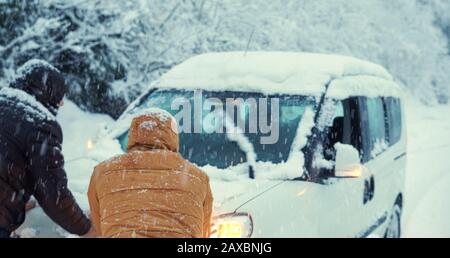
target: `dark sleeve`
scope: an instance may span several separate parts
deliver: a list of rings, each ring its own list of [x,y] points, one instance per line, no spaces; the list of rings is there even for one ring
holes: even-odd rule
[[[89,231],[91,224],[89,220],[77,203],[67,185],[67,177],[64,168],[64,158],[61,151],[62,139],[62,130],[57,122],[45,122],[38,125],[36,129],[29,132],[27,140],[28,143],[27,148],[28,167],[31,191],[47,215],[55,222],[72,234],[83,235]]]

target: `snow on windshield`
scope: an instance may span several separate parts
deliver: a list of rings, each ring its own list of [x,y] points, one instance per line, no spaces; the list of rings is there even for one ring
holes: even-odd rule
[[[197,165],[209,174],[211,178],[223,180],[242,180],[249,177],[249,165],[254,167],[256,179],[289,179],[302,177],[304,158],[301,150],[306,146],[307,138],[311,133],[311,129],[314,125],[314,112],[315,98],[299,96],[280,97],[280,137],[277,143],[273,145],[260,144],[260,135],[244,132],[230,119],[226,119],[224,134],[207,133],[197,134],[180,132],[180,151],[185,158]],[[154,92],[136,108],[123,116],[117,123],[110,134],[111,139],[117,142],[116,137],[119,137],[120,142],[124,147],[127,139],[126,133],[129,128],[132,118],[138,115],[147,113],[154,109],[146,107],[157,105],[164,109],[170,109],[171,100],[183,96],[188,97],[194,93],[185,91],[160,89]],[[205,96],[224,98],[234,96],[232,92],[226,93],[213,93],[204,92]],[[260,95],[247,93],[249,97],[259,96]],[[233,145],[227,144],[227,140],[234,143]],[[242,97],[242,93],[235,93]],[[188,148],[183,148],[184,144]],[[226,156],[230,157],[226,161]],[[224,162],[228,165],[223,166]],[[200,158],[201,162],[197,162]]]
[[[225,124],[227,133],[226,134],[229,140],[237,143],[241,150],[245,152],[247,159],[247,161],[249,165],[254,166],[256,162],[257,157],[253,145],[245,135],[243,131],[238,127],[236,127],[229,117],[225,117]]]
[[[281,180],[298,178],[302,176],[304,172],[303,170],[304,158],[302,150],[307,145],[307,138],[311,135],[314,124],[314,112],[312,108],[307,107],[297,129],[296,136],[292,145],[288,160],[284,162],[277,164],[270,162],[257,161],[250,165],[254,166],[256,179],[261,180]],[[235,166],[224,169],[219,169],[213,166],[209,165],[201,167],[212,179],[228,181],[248,179],[248,163],[246,164],[239,164]],[[244,146],[253,155],[256,155],[250,151],[254,148],[248,146],[250,143],[242,133],[241,136],[233,139],[238,141],[240,146]]]
[[[298,178],[302,176],[304,172],[303,168],[304,162],[304,155],[302,149],[306,146],[308,137],[311,135],[314,124],[314,115],[315,113],[311,107],[307,107],[305,111],[297,129],[296,136],[293,142],[289,156],[288,160],[280,164],[275,164],[268,162],[261,162],[256,165],[255,171],[257,178],[272,179],[291,179]]]
[[[259,93],[227,92],[218,92],[202,91],[202,98],[196,99],[195,91],[190,90],[158,89],[141,100],[139,104],[122,117],[112,131],[110,136],[118,139],[124,150],[127,142],[127,132],[133,117],[149,107],[157,106],[170,112],[179,119],[178,124],[183,127],[180,131],[180,152],[187,159],[199,166],[211,165],[222,169],[237,165],[245,162],[254,165],[257,161],[277,164],[286,163],[300,122],[306,107],[312,107],[316,105],[316,98],[294,95],[266,95]],[[185,107],[195,108],[198,104],[203,105],[203,112],[199,114],[188,112],[188,117],[180,116]],[[173,108],[173,101],[177,101],[180,97],[184,99],[184,106]],[[233,117],[233,121],[224,122],[223,112]],[[203,131],[196,133],[191,132],[201,120],[199,128],[203,127]],[[212,111],[210,101],[214,99],[215,106]],[[211,120],[211,115],[214,117],[219,114],[223,116]],[[242,131],[235,132],[235,126]],[[210,131],[211,127],[217,130]],[[226,128],[221,128],[224,124]]]

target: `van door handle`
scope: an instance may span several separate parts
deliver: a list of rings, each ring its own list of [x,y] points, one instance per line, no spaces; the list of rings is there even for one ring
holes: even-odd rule
[[[364,205],[373,200],[375,192],[375,182],[373,174],[370,178],[365,180],[364,182],[364,186],[363,203]]]

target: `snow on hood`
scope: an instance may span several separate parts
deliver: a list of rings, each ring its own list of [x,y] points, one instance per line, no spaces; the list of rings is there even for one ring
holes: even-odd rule
[[[42,104],[33,96],[21,90],[8,87],[2,87],[0,90],[0,98],[15,99],[17,107],[25,108],[27,116],[26,119],[30,122],[36,122],[32,119],[37,118],[42,120],[55,121],[56,117]]]
[[[240,164],[235,166],[224,169],[220,169],[209,165],[200,168],[202,171],[206,172],[210,179],[210,183],[214,198],[214,205],[215,209],[218,209],[229,202],[239,200],[237,205],[239,205],[273,185],[279,182],[274,180],[260,178],[256,179],[250,179],[248,173],[248,164]],[[231,207],[234,209],[238,207]]]
[[[216,208],[220,208],[221,206],[226,204],[230,201],[234,201],[238,200],[237,205],[240,205],[257,195],[263,192],[269,188],[286,180],[300,177],[303,173],[303,155],[295,155],[295,158],[291,158],[286,162],[279,164],[275,164],[268,162],[257,162],[254,166],[256,179],[249,179],[249,168],[247,163],[238,165],[224,169],[220,169],[209,165],[199,168],[206,173],[210,179],[210,183],[214,198],[214,204]],[[238,207],[232,207],[233,209]]]
[[[392,80],[390,74],[381,66],[354,58],[334,55],[303,53],[275,52],[228,52],[226,53],[212,53],[204,54],[193,57],[173,68],[160,79],[154,86],[160,88],[197,88],[206,87],[210,90],[224,91],[222,90],[257,92],[268,94],[299,94],[317,96],[324,92],[324,87],[330,80],[348,76],[362,75],[382,78],[386,80]]]

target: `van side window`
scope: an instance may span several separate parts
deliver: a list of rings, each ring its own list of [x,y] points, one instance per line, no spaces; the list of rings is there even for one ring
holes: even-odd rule
[[[334,160],[335,156],[334,149],[334,144],[339,143],[351,145],[361,152],[361,132],[359,116],[359,106],[360,104],[358,98],[351,98],[343,101],[337,101],[335,113],[333,117],[332,122],[327,131],[327,137],[325,140],[325,158],[329,160]]]
[[[330,120],[331,124],[328,124],[327,132],[327,136],[324,140],[324,152],[325,150],[324,157],[328,160],[334,160],[335,156],[334,149],[334,145],[337,143],[342,143],[344,136],[344,107],[342,101],[337,101],[336,103],[334,115]]]
[[[368,151],[371,158],[375,157],[382,153],[388,146],[387,138],[386,117],[385,110],[383,102],[381,98],[367,98],[366,102],[368,121],[368,126],[369,140],[368,138],[369,147]]]
[[[318,148],[318,149],[323,151],[323,157],[326,162],[320,162],[317,170],[310,171],[312,178],[326,178],[333,175],[334,171],[326,161],[335,161],[336,155],[336,151],[334,147],[336,143],[340,143],[348,145],[351,145],[360,152],[361,159],[363,156],[362,145],[362,139],[361,135],[362,131],[360,117],[360,106],[363,104],[358,97],[353,97],[342,101],[336,100],[334,114],[327,117],[327,123],[324,134],[322,149]]]
[[[388,127],[389,137],[389,145],[391,146],[395,144],[399,141],[401,137],[402,125],[402,121],[401,106],[400,99],[391,97],[389,97],[384,99],[387,112]]]
[[[360,107],[362,103],[359,98],[354,97],[344,101],[344,108],[345,112],[344,119],[344,129],[342,143],[351,145],[360,152],[361,158],[363,155],[363,151],[362,136],[361,138],[362,133],[362,129],[361,112]]]

